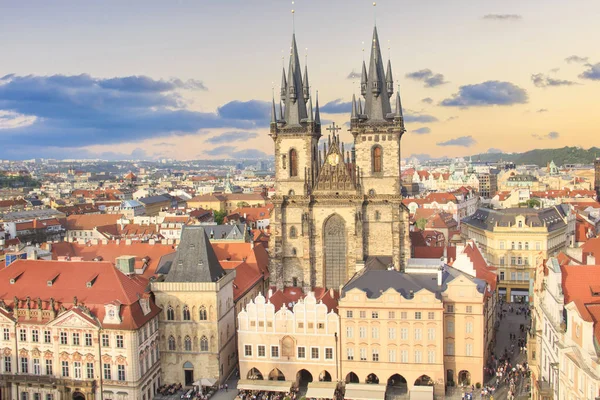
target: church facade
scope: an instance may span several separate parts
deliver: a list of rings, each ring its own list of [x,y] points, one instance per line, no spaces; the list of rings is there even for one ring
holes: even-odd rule
[[[364,102],[353,97],[349,130],[354,142],[351,149],[346,149],[337,132],[341,128],[331,125],[327,139],[323,141],[319,105],[316,97],[314,112],[306,65],[302,76],[295,36],[293,36],[288,71],[283,71],[279,107],[273,101],[271,114],[270,133],[275,145],[276,192],[272,199],[274,206],[271,223],[272,230],[269,246],[271,250],[270,269],[274,282],[280,290],[283,286],[318,287],[340,289],[358,270],[375,262],[402,271],[410,254],[408,223],[408,210],[402,203],[400,163],[401,139],[405,132],[400,95],[394,91],[391,63],[384,67],[377,31],[375,27],[368,69],[364,61],[362,66],[361,91]]]

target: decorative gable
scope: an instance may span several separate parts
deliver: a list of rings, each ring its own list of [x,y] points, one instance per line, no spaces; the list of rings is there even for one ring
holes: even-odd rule
[[[102,322],[104,324],[120,324],[122,321],[120,314],[120,306],[116,304],[106,304],[105,307],[105,314],[104,318]]]
[[[357,187],[356,177],[357,175],[351,164],[344,162],[343,145],[341,151],[339,147],[338,139],[334,139],[331,143],[318,175],[314,188],[315,191],[356,191]]]
[[[60,316],[50,323],[50,325],[59,327],[64,328],[98,328],[95,324],[83,317],[73,310],[70,310],[60,315]]]
[[[151,311],[149,299],[147,298],[140,298],[139,300],[140,306],[144,315],[148,315],[150,312]]]

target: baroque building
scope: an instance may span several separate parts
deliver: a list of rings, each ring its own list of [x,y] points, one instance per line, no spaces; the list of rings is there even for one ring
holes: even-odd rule
[[[273,99],[270,132],[275,144],[275,162],[276,184],[273,203],[270,269],[278,289],[285,286],[320,287],[339,289],[358,270],[375,257],[398,269],[403,269],[410,254],[408,226],[408,211],[402,203],[400,164],[401,138],[405,131],[400,96],[396,92],[394,112],[390,103],[395,89],[389,60],[386,68],[382,59],[378,34],[375,27],[368,70],[363,60],[361,83],[361,93],[364,98],[364,103],[353,96],[350,125],[353,142],[353,149],[346,149],[337,132],[341,128],[331,125],[329,138],[320,145],[322,134],[319,106],[316,97],[314,113],[307,66],[302,77],[295,36],[293,36],[288,71],[283,71],[279,112]]]

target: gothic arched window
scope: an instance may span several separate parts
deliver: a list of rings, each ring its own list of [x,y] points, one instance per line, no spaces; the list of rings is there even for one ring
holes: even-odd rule
[[[381,173],[382,171],[382,148],[379,146],[374,146],[372,150],[372,169],[373,173]]]
[[[209,347],[208,340],[206,336],[202,336],[200,340],[200,351],[203,352],[207,352],[209,351]]]
[[[186,336],[184,342],[185,350],[188,351],[192,351],[192,341],[190,337],[188,336]]]
[[[292,248],[292,255],[295,256],[297,255],[297,252],[296,248]]]
[[[295,226],[292,226],[290,229],[289,237],[292,239],[295,239],[297,236],[297,230]]]
[[[375,220],[378,221],[379,221],[381,217],[380,213],[381,212],[376,210],[375,213]]]
[[[169,305],[166,312],[167,312],[167,320],[171,320],[171,321],[175,319],[174,316],[174,312],[173,308]]]
[[[290,177],[294,177],[298,176],[298,158],[297,153],[295,149],[291,149],[289,152],[289,163],[290,167],[289,169],[290,173]]]
[[[183,320],[187,321],[191,320],[190,311],[188,306],[186,304],[183,308],[182,317],[183,315]]]
[[[207,319],[207,311],[205,307],[203,306],[201,306],[199,312],[199,319],[202,321],[206,321]]]
[[[168,340],[168,349],[172,351],[176,350],[176,345],[175,338],[172,336],[170,336]]]

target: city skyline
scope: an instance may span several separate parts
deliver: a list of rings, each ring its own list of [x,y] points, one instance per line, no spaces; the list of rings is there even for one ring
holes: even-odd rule
[[[586,148],[600,144],[594,132],[600,118],[593,110],[594,96],[600,83],[600,53],[588,44],[600,31],[594,22],[600,12],[600,5],[580,0],[566,8],[559,1],[509,2],[435,4],[380,1],[375,10],[369,1],[334,1],[323,4],[313,1],[296,0],[294,5],[287,1],[254,3],[234,1],[217,4],[180,1],[173,3],[147,2],[88,4],[65,2],[53,6],[40,2],[21,4],[0,1],[3,63],[0,67],[0,144],[7,150],[2,158],[142,158],[146,159],[251,158],[273,155],[273,144],[268,132],[271,95],[279,93],[282,60],[286,68],[293,27],[290,9],[295,8],[295,31],[303,67],[307,61],[313,97],[318,89],[323,123],[335,122],[342,127],[349,121],[352,94],[359,95],[360,69],[363,57],[368,59],[375,13],[384,60],[391,59],[395,83],[399,84],[407,127],[401,155],[460,156],[498,150],[512,152],[577,145]],[[352,137],[344,129],[341,139],[349,143]]]

